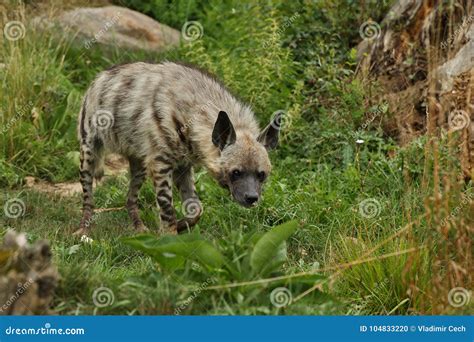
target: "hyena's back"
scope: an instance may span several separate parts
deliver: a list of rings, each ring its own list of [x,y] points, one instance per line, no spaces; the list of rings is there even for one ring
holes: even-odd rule
[[[209,140],[209,146],[197,146],[194,142],[199,141],[200,136],[210,136],[219,110],[226,110],[235,126],[246,128],[258,135],[258,126],[250,109],[235,99],[217,80],[194,68],[169,62],[159,64],[135,63],[116,66],[99,74],[87,92],[79,121],[79,140],[89,139],[93,141],[96,156],[100,157],[102,148],[131,157],[146,160],[156,157],[158,150],[176,161],[195,157],[214,158],[215,150]],[[100,175],[100,163],[96,162],[97,171]]]

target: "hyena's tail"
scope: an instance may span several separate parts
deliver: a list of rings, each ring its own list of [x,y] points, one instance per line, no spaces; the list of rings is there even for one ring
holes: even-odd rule
[[[103,140],[98,131],[92,127],[91,127],[88,113],[86,112],[87,102],[87,95],[81,109],[81,114],[79,120],[79,125],[78,134],[80,143],[81,167],[81,173],[85,174],[100,180],[104,174],[104,165],[105,153]]]
[[[92,167],[92,171],[93,175],[96,180],[100,180],[104,175],[104,166],[105,154],[103,140],[102,142],[101,138],[96,136],[93,141],[93,147],[92,149],[94,161]]]

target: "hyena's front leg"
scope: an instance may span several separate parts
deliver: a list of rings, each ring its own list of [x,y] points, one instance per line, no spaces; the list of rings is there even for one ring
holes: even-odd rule
[[[172,182],[173,166],[167,163],[166,159],[159,156],[155,158],[151,171],[152,176],[157,198],[157,203],[160,209],[161,228],[162,232],[166,233],[177,234],[177,227],[176,214],[173,206],[172,189]]]
[[[202,206],[195,189],[192,165],[184,165],[177,167],[173,174],[173,181],[179,191],[181,196],[184,218],[179,220],[177,226],[178,233],[183,232],[195,225],[199,220],[202,213]]]
[[[144,232],[148,230],[143,223],[139,216],[138,199],[139,190],[143,184],[146,174],[146,169],[143,160],[131,157],[129,158],[130,170],[130,185],[127,198],[127,209],[130,217],[133,223],[135,229],[139,232]]]

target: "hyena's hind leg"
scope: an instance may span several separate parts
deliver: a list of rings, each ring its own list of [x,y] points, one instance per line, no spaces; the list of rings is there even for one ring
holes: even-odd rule
[[[182,202],[182,210],[185,217],[179,220],[177,224],[178,233],[188,230],[198,222],[202,213],[202,206],[195,189],[192,165],[183,165],[176,168],[173,173],[173,181],[180,193]]]
[[[157,203],[160,209],[160,229],[162,233],[177,234],[177,227],[176,214],[173,205],[172,181],[173,167],[169,160],[161,156],[156,156],[150,164],[150,171],[153,181],[156,193],[156,197]]]
[[[94,207],[93,196],[93,178],[99,179],[103,176],[104,170],[103,172],[104,149],[102,141],[98,138],[94,139],[89,139],[85,138],[81,139],[80,150],[80,180],[83,191],[83,211],[81,220],[79,230],[75,232],[75,235],[82,235],[88,233],[92,224],[92,220]]]
[[[127,209],[130,217],[133,223],[135,229],[139,232],[144,232],[149,230],[145,226],[140,218],[139,214],[138,201],[138,197],[139,191],[145,179],[146,173],[146,169],[144,165],[144,161],[133,157],[129,157],[130,171],[130,187],[128,192],[127,205]]]

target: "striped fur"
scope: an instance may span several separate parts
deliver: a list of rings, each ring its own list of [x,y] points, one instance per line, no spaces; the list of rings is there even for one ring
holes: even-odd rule
[[[90,225],[93,209],[92,183],[93,177],[100,178],[103,174],[103,160],[107,152],[119,153],[129,159],[131,179],[127,207],[134,226],[139,230],[146,230],[140,218],[137,203],[138,193],[147,173],[152,177],[160,210],[161,226],[164,231],[174,233],[196,223],[200,216],[182,219],[177,223],[172,196],[172,184],[176,185],[183,200],[192,199],[198,201],[193,179],[193,166],[202,165],[224,186],[229,187],[235,198],[238,189],[233,189],[230,172],[235,169],[248,170],[249,174],[270,173],[270,161],[251,108],[237,100],[222,84],[206,73],[192,67],[170,62],[150,64],[142,62],[115,66],[99,74],[86,93],[78,122],[78,132],[81,154],[80,176],[84,198],[83,215],[79,233],[86,233]],[[224,147],[213,143],[213,131],[218,140],[222,135],[214,128],[220,111],[227,112],[236,139]]]

